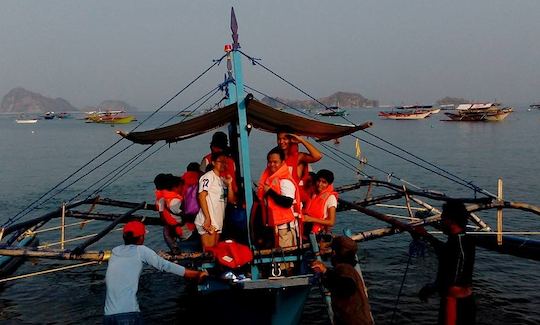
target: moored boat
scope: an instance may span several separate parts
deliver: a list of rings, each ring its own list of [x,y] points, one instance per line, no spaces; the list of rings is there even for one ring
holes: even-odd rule
[[[101,111],[97,112],[88,112],[85,118],[86,122],[89,123],[115,124],[127,124],[132,122],[135,120],[135,116],[126,114],[125,111],[106,111],[102,112]]]
[[[444,114],[449,117],[451,121],[477,121],[475,122],[484,121],[501,121],[505,119],[509,114],[513,112],[513,109],[510,107],[501,108],[499,103],[476,103],[474,104],[461,104],[457,107],[455,112],[445,112]]]
[[[17,119],[15,120],[17,124],[34,124],[38,122],[38,120],[36,119]]]
[[[431,111],[401,111],[403,112],[395,111],[388,111],[386,112],[379,112],[378,116],[385,119],[402,120],[416,120],[423,119],[427,117],[431,114]]]
[[[347,115],[347,111],[344,109],[340,108],[337,106],[331,106],[322,111],[320,111],[316,114],[322,116],[345,116]]]

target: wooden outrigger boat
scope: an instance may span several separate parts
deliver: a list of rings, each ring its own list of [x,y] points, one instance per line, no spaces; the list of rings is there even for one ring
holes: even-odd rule
[[[92,112],[88,113],[85,119],[87,123],[115,124],[128,124],[135,120],[135,116],[131,115],[127,115],[124,111],[106,111],[102,112]]]
[[[347,111],[344,109],[340,108],[337,106],[331,106],[333,107],[329,107],[322,111],[317,112],[317,115],[324,116],[345,116],[347,115]]]
[[[408,105],[406,106],[399,106],[395,107],[392,111],[385,111],[379,112],[378,116],[385,119],[404,120],[414,120],[423,119],[432,115],[440,112],[440,108],[436,107],[433,107],[433,105]]]
[[[401,111],[403,112],[397,111],[388,111],[386,112],[379,112],[378,116],[385,119],[400,120],[416,120],[423,119],[427,117],[431,114],[431,111]]]
[[[480,103],[478,104],[462,104],[457,107],[455,112],[445,112],[444,114],[449,117],[451,121],[501,121],[505,119],[509,114],[513,112],[513,109],[510,107],[501,108],[499,103]]]
[[[247,241],[255,257],[249,266],[247,282],[220,278],[221,268],[211,255],[198,251],[186,251],[180,255],[167,256],[170,260],[208,271],[213,275],[208,282],[195,288],[194,301],[213,302],[211,314],[206,311],[197,314],[201,322],[208,318],[231,324],[254,323],[295,324],[299,322],[305,301],[315,279],[307,266],[311,259],[329,253],[328,247],[320,247],[314,236],[300,246],[282,249],[258,249],[254,243],[250,219],[254,199],[250,166],[249,132],[253,128],[272,133],[279,127],[286,126],[297,134],[314,138],[321,142],[337,139],[372,126],[371,121],[358,125],[332,124],[277,110],[260,102],[252,95],[245,96],[241,57],[236,20],[232,10],[231,25],[234,42],[222,59],[226,59],[229,78],[223,87],[228,95],[226,106],[206,114],[178,123],[146,131],[118,132],[124,139],[151,147],[162,141],[165,145],[179,142],[228,125],[231,144],[238,155],[235,159],[240,162],[237,177],[240,186],[241,200],[247,216]],[[540,261],[540,242],[507,235],[502,229],[502,209],[516,209],[540,215],[540,208],[529,204],[502,200],[502,181],[498,195],[494,195],[477,187],[473,187],[475,194],[483,194],[487,198],[455,198],[436,191],[406,188],[407,184],[398,184],[367,177],[361,181],[335,188],[339,192],[358,193],[358,200],[339,199],[338,211],[356,211],[387,223],[388,227],[358,232],[349,236],[357,241],[371,240],[404,232],[432,241],[435,237],[426,230],[428,226],[438,227],[440,219],[440,204],[451,199],[458,199],[468,204],[479,245],[504,253]],[[109,250],[89,251],[89,247],[101,240],[120,225],[131,220],[139,220],[150,226],[161,226],[161,220],[156,217],[156,206],[143,202],[131,202],[101,198],[96,194],[116,179],[119,173],[111,173],[106,183],[84,199],[77,201],[73,198],[56,210],[26,221],[20,221],[44,196],[37,200],[26,209],[11,218],[0,227],[0,268],[4,267],[5,274],[13,271],[15,264],[25,258],[37,258],[84,261],[79,267],[105,262],[111,254]],[[273,277],[264,272],[277,264],[291,262],[301,266],[295,274]],[[498,221],[496,231],[473,212],[497,209]],[[60,232],[59,242],[33,247],[45,231]],[[397,217],[387,211],[393,207],[387,203],[398,200],[405,200],[400,207],[407,211],[407,216]],[[72,239],[66,239],[66,228],[80,226],[79,232],[93,230],[92,234],[84,234]],[[330,320],[333,316],[326,291],[324,295]],[[72,242],[85,240],[74,247],[67,248]],[[83,220],[72,224],[66,224],[66,220]],[[14,279],[2,276],[0,283]],[[122,171],[131,168],[132,160]],[[61,247],[51,250],[52,245]],[[96,227],[105,224],[103,228]]]

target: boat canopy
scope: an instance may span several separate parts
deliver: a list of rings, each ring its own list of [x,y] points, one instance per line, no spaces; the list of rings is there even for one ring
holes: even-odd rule
[[[315,138],[319,141],[325,141],[335,139],[355,132],[370,127],[373,122],[367,122],[360,125],[334,124],[311,119],[288,113],[275,109],[256,100],[250,94],[246,98],[246,105],[247,119],[249,124],[258,129],[269,132],[274,133],[280,128],[286,128],[299,135],[311,137]],[[152,144],[159,141],[176,142],[184,140],[207,132],[229,123],[238,121],[237,112],[237,104],[235,103],[212,112],[175,124],[147,131],[135,132],[126,133],[118,130],[118,134],[135,143],[144,144]]]
[[[480,109],[488,109],[494,106],[497,106],[497,103],[475,103],[471,104],[462,104],[458,105],[457,110],[466,110],[473,109],[471,110]]]

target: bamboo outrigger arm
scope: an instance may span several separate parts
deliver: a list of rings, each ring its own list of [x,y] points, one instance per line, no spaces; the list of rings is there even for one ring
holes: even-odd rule
[[[110,224],[104,229],[93,237],[89,239],[75,248],[72,253],[76,255],[82,254],[87,247],[96,242],[107,234],[116,227],[119,223],[123,222],[126,218],[130,217],[134,212],[141,209],[146,206],[146,202],[142,202],[137,206],[133,208],[124,214],[120,216]]]
[[[531,204],[519,202],[504,201],[494,200],[496,201],[481,203],[471,204],[467,206],[468,211],[472,212],[473,211],[478,211],[491,209],[502,208],[506,208],[517,209],[529,212],[540,215],[540,207]]]
[[[4,229],[3,235],[4,237],[11,233],[15,231],[21,230],[25,230],[41,222],[45,222],[51,220],[49,219],[61,217],[62,213],[62,208],[58,208],[58,209],[48,213],[40,217],[29,220],[16,224],[9,226]],[[81,205],[86,204],[92,203],[94,199],[85,199],[87,200],[78,201],[72,204],[66,206],[66,210],[67,209],[73,208]]]
[[[382,213],[372,210],[366,208],[360,205],[340,199],[338,199],[338,203],[342,205],[347,208],[356,210],[365,214],[373,217],[377,219],[385,222],[389,224],[395,228],[397,228],[401,231],[405,231],[409,232],[412,236],[419,236],[435,244],[439,244],[439,240],[432,235],[427,232],[425,228],[421,225],[415,225],[402,222],[392,217]]]
[[[482,198],[453,198],[448,196],[443,193],[431,190],[424,190],[420,191],[416,190],[412,190],[407,188],[407,193],[408,195],[425,197],[431,199],[439,201],[458,200],[465,203],[477,203],[482,204],[490,202],[495,199],[490,197]],[[363,180],[360,180],[356,183],[342,186],[336,189],[337,192],[344,192],[353,190],[361,188],[365,186],[373,185],[387,188],[399,193],[402,193],[403,197],[405,194],[402,185],[396,184],[390,182],[374,179],[367,179]]]
[[[122,215],[121,214],[107,213],[91,213],[69,210],[71,211],[67,211],[66,216],[72,218],[88,220],[109,221],[113,221]],[[130,217],[125,219],[124,222],[133,221],[140,221],[147,225],[163,225],[163,221],[157,217],[152,217],[141,215],[131,215]]]
[[[111,251],[106,250],[104,251],[91,251],[82,253],[77,255],[68,250],[47,250],[35,248],[10,248],[0,248],[0,255],[6,256],[23,257],[44,258],[62,260],[69,260],[100,261],[107,261],[111,255]]]

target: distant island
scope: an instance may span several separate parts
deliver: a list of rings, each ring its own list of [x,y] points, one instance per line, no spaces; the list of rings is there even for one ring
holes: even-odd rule
[[[360,94],[347,92],[337,92],[327,97],[319,98],[318,100],[328,107],[335,106],[350,108],[375,107],[379,105],[377,100],[371,100],[366,98]],[[268,97],[264,97],[261,101],[266,104],[273,107],[278,108],[286,109],[291,107],[299,109],[316,110],[325,108],[314,100],[294,100],[277,97],[272,98]]]
[[[450,97],[444,97],[436,102],[437,105],[457,105],[465,103],[469,103],[470,101],[466,99],[462,98]]]
[[[8,92],[4,97],[0,105],[0,112],[5,113],[44,113],[50,111],[64,112],[77,111],[77,108],[76,108],[63,98],[52,98],[46,97],[40,94],[29,91],[21,87],[17,87]]]
[[[40,114],[47,112],[72,112],[79,111],[79,109],[70,104],[68,101],[62,98],[53,98],[47,97],[41,94],[30,91],[21,87],[18,87],[11,90],[4,96],[0,105],[0,113],[17,113]],[[91,106],[84,107],[81,111],[93,111],[120,110],[132,112],[139,110],[123,101],[117,100],[105,100],[95,107]]]

